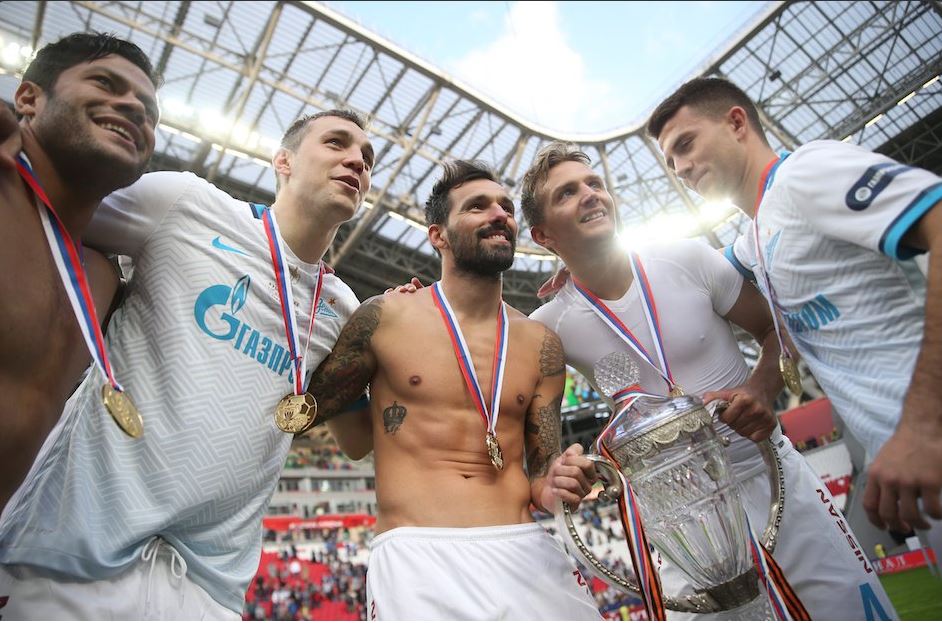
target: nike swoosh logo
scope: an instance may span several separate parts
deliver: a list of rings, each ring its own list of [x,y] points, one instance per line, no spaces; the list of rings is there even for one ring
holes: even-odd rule
[[[241,250],[231,246],[227,245],[221,241],[220,235],[212,240],[212,246],[218,249],[235,253],[245,256],[249,257],[249,254]]]

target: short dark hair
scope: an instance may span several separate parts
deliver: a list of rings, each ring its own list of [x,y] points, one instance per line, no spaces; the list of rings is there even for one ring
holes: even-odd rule
[[[447,223],[449,208],[448,196],[451,190],[471,181],[483,179],[499,183],[496,173],[483,161],[454,160],[444,162],[442,166],[444,170],[442,177],[434,184],[432,191],[425,205],[425,217],[427,225],[441,225]]]
[[[591,160],[588,155],[581,151],[571,144],[560,142],[554,142],[540,150],[534,161],[524,175],[522,185],[521,208],[527,223],[531,226],[540,225],[543,221],[543,210],[538,198],[542,186],[546,183],[551,169],[564,162],[571,161],[591,166]]]
[[[294,121],[285,132],[281,140],[280,148],[296,153],[309,129],[310,123],[315,120],[326,117],[337,117],[352,122],[362,130],[366,131],[366,122],[358,113],[347,109],[332,109],[303,116]],[[281,177],[276,173],[276,194],[281,190]]]
[[[658,106],[651,115],[646,125],[646,130],[649,136],[657,140],[666,124],[673,118],[682,107],[689,106],[701,113],[714,118],[722,117],[732,106],[739,106],[745,109],[750,123],[763,141],[768,145],[757,109],[747,94],[737,86],[726,79],[710,77],[693,79],[684,84]]]
[[[147,56],[137,45],[107,33],[85,32],[71,34],[41,48],[23,74],[23,80],[35,83],[45,91],[52,92],[59,76],[68,69],[85,62],[91,62],[109,55],[121,56],[142,70],[157,90],[162,80],[155,73],[153,66]]]
[[[281,140],[280,147],[292,151],[297,151],[309,127],[309,123],[315,120],[325,117],[337,117],[351,122],[358,126],[361,130],[366,130],[366,124],[362,117],[357,113],[351,110],[345,109],[332,109],[303,116],[294,121],[285,132]]]

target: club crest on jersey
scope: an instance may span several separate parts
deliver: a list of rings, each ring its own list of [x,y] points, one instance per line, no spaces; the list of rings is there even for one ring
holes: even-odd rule
[[[913,167],[911,167],[893,162],[889,162],[870,166],[850,189],[845,198],[847,206],[854,211],[861,211],[869,207],[879,194],[891,183],[895,176]]]

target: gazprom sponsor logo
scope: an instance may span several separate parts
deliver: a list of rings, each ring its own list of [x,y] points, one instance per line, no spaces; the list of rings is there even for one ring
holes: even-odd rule
[[[801,333],[818,330],[840,317],[840,310],[823,295],[819,294],[815,298],[801,306],[798,312],[784,312],[783,316],[791,333]]]
[[[863,175],[850,189],[845,198],[846,203],[849,208],[856,211],[861,211],[869,207],[876,198],[892,181],[896,175],[911,168],[911,167],[893,162],[889,162],[870,166]]]
[[[281,376],[287,372],[289,381],[294,381],[289,350],[238,318],[238,314],[248,301],[251,282],[249,275],[244,275],[233,286],[221,285],[213,285],[202,291],[197,298],[194,307],[194,316],[197,325],[203,333],[216,340],[231,342],[234,349]]]

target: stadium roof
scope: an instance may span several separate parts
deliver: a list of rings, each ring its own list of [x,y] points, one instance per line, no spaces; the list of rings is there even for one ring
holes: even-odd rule
[[[106,31],[131,39],[147,52],[166,79],[161,92],[163,114],[152,169],[190,169],[246,200],[271,202],[275,183],[267,162],[284,130],[300,114],[344,106],[369,114],[378,159],[368,204],[339,234],[327,259],[362,298],[415,275],[427,282],[438,276],[438,260],[425,238],[421,208],[444,158],[480,158],[493,164],[507,185],[518,190],[520,178],[538,149],[550,140],[571,140],[589,154],[617,200],[621,223],[648,240],[666,231],[701,238],[715,246],[729,244],[742,227],[741,216],[730,206],[704,204],[667,172],[655,147],[636,126],[603,135],[562,136],[538,127],[339,14],[311,1],[171,2],[8,2],[0,19],[0,94],[9,102],[20,70],[33,49],[78,29]],[[757,102],[774,148],[789,148],[816,138],[845,139],[939,172],[942,164],[942,7],[937,0],[879,2],[775,2],[694,75],[721,75],[736,81]],[[505,298],[524,312],[536,307],[535,290],[556,263],[522,234],[515,269],[505,276]]]

